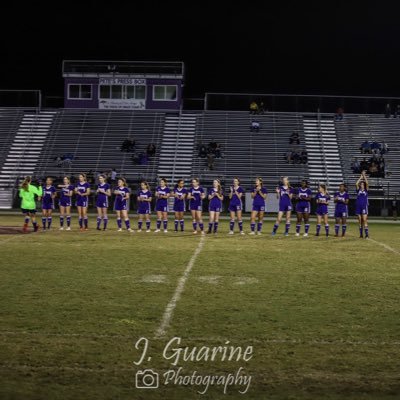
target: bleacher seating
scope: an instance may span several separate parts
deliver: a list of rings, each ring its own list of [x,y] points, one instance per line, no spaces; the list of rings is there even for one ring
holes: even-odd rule
[[[242,185],[251,186],[256,176],[261,176],[267,185],[276,185],[279,177],[287,175],[295,182],[308,177],[308,169],[306,164],[288,164],[285,158],[286,151],[290,148],[289,139],[293,131],[298,131],[300,139],[299,149],[305,149],[302,116],[291,113],[268,113],[254,116],[246,112],[223,112],[207,111],[198,116],[195,141],[197,146],[201,143],[207,145],[213,138],[222,146],[222,158],[215,160],[213,171],[207,168],[207,159],[198,157],[198,150],[195,151],[192,171],[202,180],[209,181],[215,178],[219,178],[226,182],[230,182],[236,175],[242,179]],[[253,120],[260,121],[260,132],[250,132],[250,125]]]
[[[117,172],[131,181],[138,180],[142,178],[153,180],[156,174],[161,140],[164,124],[165,113],[145,111],[61,110],[54,121],[53,127],[48,137],[45,149],[36,168],[35,175],[40,176],[58,176],[64,174],[76,175],[81,172],[104,172],[116,168]],[[136,165],[131,161],[132,153],[120,152],[121,143],[129,137],[136,141],[135,155],[145,151],[148,144],[153,143],[156,147],[156,155],[150,159],[147,165]],[[61,168],[56,165],[55,158],[68,153],[73,154],[74,158],[70,166],[64,164]]]
[[[373,189],[382,194],[384,192],[386,196],[400,195],[400,119],[394,118],[385,118],[384,115],[376,114],[361,115],[353,114],[346,114],[343,120],[339,120],[335,122],[339,145],[342,156],[345,181],[353,185],[360,175],[352,172],[351,161],[356,157],[360,162],[364,157],[368,159],[371,155],[365,154],[361,154],[360,145],[365,141],[375,141],[380,143],[384,142],[388,145],[389,151],[384,157],[386,166],[385,168],[386,176],[383,178],[370,178],[370,183]]]

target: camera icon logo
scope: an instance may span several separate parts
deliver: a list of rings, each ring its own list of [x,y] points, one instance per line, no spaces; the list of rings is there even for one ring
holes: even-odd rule
[[[151,369],[145,369],[143,370],[139,370],[136,374],[135,385],[137,389],[157,389],[159,386],[159,374]]]

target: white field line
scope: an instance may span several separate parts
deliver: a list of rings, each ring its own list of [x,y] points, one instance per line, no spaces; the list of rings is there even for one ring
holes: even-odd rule
[[[166,308],[160,325],[157,329],[155,333],[155,337],[158,338],[165,336],[167,330],[173,315],[174,310],[180,298],[185,286],[185,284],[193,267],[195,262],[203,247],[205,241],[204,236],[202,236],[196,249],[189,261],[181,278],[179,279],[178,284],[172,297]]]
[[[386,244],[370,238],[369,237],[368,241],[371,241],[379,245],[392,252],[400,255],[400,251],[399,251],[395,249],[394,249],[388,245]]]
[[[13,236],[3,240],[0,240],[0,244],[6,243],[19,237],[22,237],[19,235],[13,235]]]

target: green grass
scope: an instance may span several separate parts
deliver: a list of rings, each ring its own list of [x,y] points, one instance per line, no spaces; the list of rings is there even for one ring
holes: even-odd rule
[[[189,275],[180,298],[177,302],[165,337],[156,338],[155,334],[179,281],[201,239],[191,234],[166,234],[116,232],[114,219],[110,221],[110,231],[102,232],[93,231],[94,217],[90,219],[90,232],[58,232],[56,216],[53,231],[26,235],[0,235],[0,399],[122,399],[297,399],[397,399],[400,394],[400,307],[400,256],[399,225],[370,223],[371,238],[389,246],[394,252],[373,241],[359,239],[356,225],[351,222],[346,239],[284,236],[281,227],[276,237],[269,236],[273,222],[265,221],[263,237],[227,236],[228,221],[222,222],[219,236],[207,237]],[[234,374],[241,366],[252,378],[247,394],[239,394],[240,386],[230,386],[225,395],[221,386],[213,386],[203,395],[196,393],[205,386],[162,385],[156,390],[135,389],[135,374],[139,369],[152,368],[160,373],[182,367],[185,374],[218,375]],[[181,347],[222,346],[226,344],[244,347],[253,346],[253,357],[248,361],[181,361],[174,368],[162,354],[167,342],[175,336],[181,337]],[[146,359],[141,366],[134,365],[142,352],[134,347],[140,337],[148,337],[150,362]],[[21,217],[2,215],[0,225],[21,225]]]

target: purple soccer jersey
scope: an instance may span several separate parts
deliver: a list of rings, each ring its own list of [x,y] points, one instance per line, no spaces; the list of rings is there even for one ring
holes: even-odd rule
[[[261,189],[257,189],[255,186],[253,189],[253,193],[255,193],[253,200],[252,210],[255,211],[265,211],[265,200],[261,194],[266,194],[268,193],[266,188],[265,187],[261,187]]]
[[[148,190],[144,191],[140,190],[138,194],[138,211],[137,209],[138,214],[150,214],[151,212],[151,205],[149,201],[144,201],[142,200],[147,200],[151,198],[152,197],[152,193]]]
[[[296,212],[301,213],[310,213],[311,209],[311,201],[312,193],[311,189],[307,188],[304,188],[304,189],[300,187],[297,192],[297,196],[298,200],[296,207]]]
[[[77,194],[76,202],[76,206],[85,207],[89,206],[88,205],[88,196],[80,196],[82,195]],[[88,182],[80,183],[78,182],[75,187],[77,190],[77,192],[82,194],[86,192],[90,187],[90,185]]]
[[[216,195],[218,192],[218,190],[213,187],[209,189],[208,194],[209,196],[213,196],[210,201],[209,204],[209,211],[220,212],[221,212],[222,206],[222,202]]]
[[[280,212],[284,212],[291,211],[292,209],[292,204],[290,196],[293,192],[292,188],[281,185],[280,187],[279,185],[279,210]]]
[[[335,200],[337,200],[335,207],[335,217],[338,218],[344,218],[348,216],[348,207],[346,203],[347,200],[349,200],[349,194],[346,192],[336,192],[334,195]]]
[[[71,196],[67,196],[74,190],[74,186],[72,185],[67,185],[66,187],[62,187],[61,189],[60,196],[59,206],[66,207],[70,207],[72,204],[72,198]]]
[[[43,189],[42,202],[42,209],[54,209],[54,201],[52,197],[56,192],[56,188],[55,187],[51,185],[52,186],[43,186],[42,191]]]
[[[103,208],[108,208],[108,197],[105,193],[101,192],[98,192],[97,195],[96,203],[96,207]],[[102,184],[98,184],[97,188],[98,190],[101,189],[105,191],[106,192],[109,188],[110,190],[110,186],[108,183],[104,183]]]
[[[168,187],[164,187],[158,186],[160,187],[157,187],[155,192],[156,200],[155,210],[157,211],[168,212],[168,199],[164,198],[160,198],[157,196],[162,196],[166,195],[170,193],[170,189]]]
[[[368,214],[368,191],[359,189],[357,190],[356,207],[356,215],[361,215]]]
[[[319,192],[315,197],[317,205],[316,215],[323,215],[328,214],[328,205],[324,202],[328,203],[330,199],[330,196],[327,194],[323,194]]]
[[[176,188],[173,193],[179,197],[175,197],[174,202],[174,211],[177,212],[184,212],[185,210],[185,201],[183,197],[188,193],[186,192],[188,192],[186,188]]]
[[[127,196],[130,192],[129,188],[122,186],[123,187],[118,187],[116,190],[116,195],[114,205],[114,210],[117,211],[128,210],[128,201]]]
[[[236,191],[239,195],[241,192],[243,196],[244,192],[244,190],[242,187],[238,186],[238,187],[236,190],[232,187],[232,196],[230,200],[229,207],[229,211],[238,211],[242,210],[242,201],[235,192]]]
[[[187,192],[193,196],[194,197],[190,199],[189,206],[190,204],[190,210],[202,211],[202,200],[201,195],[204,194],[204,189],[200,186],[196,187],[191,187]]]

